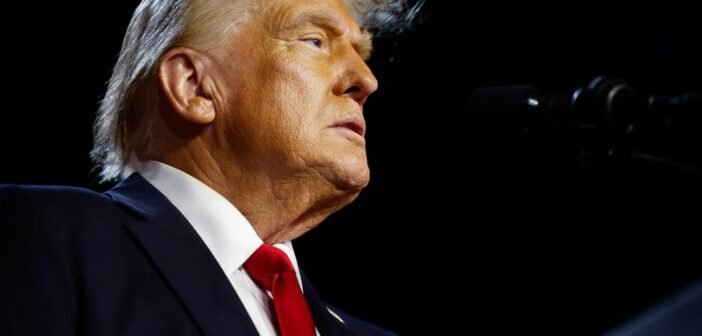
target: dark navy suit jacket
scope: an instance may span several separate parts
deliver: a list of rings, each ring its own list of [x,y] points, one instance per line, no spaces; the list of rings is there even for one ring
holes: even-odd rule
[[[139,175],[135,174],[104,194],[85,189],[64,187],[0,186],[0,320],[0,335],[201,335],[212,336],[257,335],[257,331],[229,281],[204,243],[180,212],[157,190]],[[335,310],[343,322],[333,316],[303,275],[303,287],[317,327],[322,335],[391,335],[385,331]]]

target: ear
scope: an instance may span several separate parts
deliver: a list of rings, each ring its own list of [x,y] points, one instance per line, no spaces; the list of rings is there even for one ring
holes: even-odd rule
[[[211,93],[205,92],[209,89],[204,83],[205,72],[206,68],[203,55],[194,50],[187,48],[179,47],[170,50],[162,57],[158,67],[158,78],[161,89],[171,106],[174,112],[187,121],[203,125],[211,123],[215,117],[215,111]]]

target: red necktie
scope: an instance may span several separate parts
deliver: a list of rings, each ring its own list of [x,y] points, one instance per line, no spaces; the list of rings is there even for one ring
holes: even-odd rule
[[[281,250],[269,244],[263,243],[243,265],[250,275],[259,286],[272,293],[277,326],[281,336],[316,336],[314,324],[308,305],[299,285],[295,271],[292,264],[286,254]]]

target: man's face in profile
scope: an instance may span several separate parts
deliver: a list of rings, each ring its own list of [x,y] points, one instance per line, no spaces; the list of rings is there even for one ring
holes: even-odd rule
[[[338,189],[348,192],[358,193],[369,181],[364,134],[366,129],[362,107],[367,97],[377,89],[377,81],[365,63],[371,51],[370,37],[361,31],[341,0],[268,0],[257,9],[218,47],[210,52],[217,67],[217,85],[222,85],[218,109],[219,137],[235,158],[276,177],[299,176],[316,176],[319,181],[331,182]]]

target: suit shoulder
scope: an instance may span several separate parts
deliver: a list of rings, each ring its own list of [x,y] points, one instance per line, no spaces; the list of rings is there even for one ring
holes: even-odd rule
[[[8,183],[10,184],[0,184],[0,194],[17,192],[24,193],[67,193],[100,195],[100,193],[93,190],[81,187],[62,185],[50,185],[16,184]]]
[[[49,201],[48,205],[56,203],[64,204],[74,202],[103,202],[111,200],[108,197],[101,193],[85,188],[71,186],[51,185],[30,185],[8,184],[0,184],[0,200],[9,203],[14,203],[36,201]]]
[[[63,218],[73,218],[83,216],[97,211],[104,212],[116,207],[109,197],[101,193],[89,189],[69,186],[29,185],[6,184],[0,186],[0,221],[6,221],[16,217],[21,216],[25,222],[32,218],[38,219],[44,217],[56,219]]]

